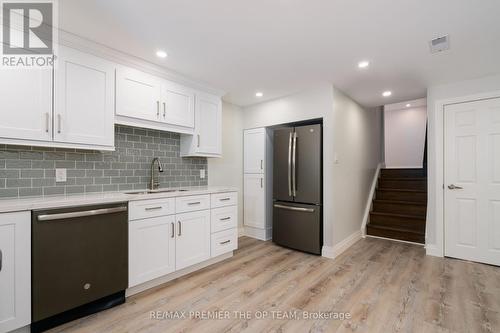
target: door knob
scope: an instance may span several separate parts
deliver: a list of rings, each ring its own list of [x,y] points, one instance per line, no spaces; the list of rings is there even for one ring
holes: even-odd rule
[[[463,187],[457,186],[453,184],[452,184],[448,186],[448,189],[453,190],[458,190],[463,189]]]

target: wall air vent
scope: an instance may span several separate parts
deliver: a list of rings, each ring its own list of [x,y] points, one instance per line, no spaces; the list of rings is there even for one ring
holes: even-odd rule
[[[430,48],[430,50],[432,54],[437,53],[451,49],[450,48],[450,39],[449,35],[445,35],[447,36],[443,36],[433,39],[429,42]]]

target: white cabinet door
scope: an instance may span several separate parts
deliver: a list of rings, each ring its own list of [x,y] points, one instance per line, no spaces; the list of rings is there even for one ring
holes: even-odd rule
[[[177,224],[176,249],[176,269],[178,270],[204,261],[210,258],[210,210],[205,210],[203,211],[199,211],[180,214],[176,215]]]
[[[52,70],[48,69],[7,69],[2,71],[0,78],[0,89],[1,93],[0,104],[0,113],[1,117],[0,128],[0,138],[48,141],[52,141]]]
[[[55,78],[54,140],[58,142],[103,146],[114,146],[114,64],[100,58],[65,47],[60,46]]]
[[[31,216],[30,212],[0,214],[0,326],[0,332],[8,332],[29,324],[31,319],[31,227]]]
[[[196,96],[195,130],[196,136],[195,141],[197,153],[214,154],[221,154],[221,124],[222,118],[221,99],[215,96],[202,93],[198,93]]]
[[[129,223],[129,287],[157,278],[175,271],[175,215],[131,221]]]
[[[161,79],[137,70],[125,67],[119,67],[116,71],[116,115],[121,116],[152,121],[161,121]]]
[[[194,93],[191,89],[166,81],[164,81],[162,85],[162,98],[161,113],[163,121],[169,124],[186,127],[194,128]]]
[[[266,228],[265,217],[266,212],[265,199],[265,179],[263,175],[257,174],[244,174],[244,225],[259,228]]]
[[[264,173],[265,163],[265,151],[266,133],[264,128],[257,128],[259,129],[244,130],[244,173],[257,173],[261,174]]]

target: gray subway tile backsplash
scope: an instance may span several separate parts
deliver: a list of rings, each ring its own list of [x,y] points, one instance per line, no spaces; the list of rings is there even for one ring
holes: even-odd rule
[[[164,173],[155,172],[155,176],[159,176],[161,187],[171,187],[200,186],[207,185],[207,178],[200,180],[199,169],[207,169],[207,158],[180,158],[180,134],[122,126],[115,126],[115,141],[116,151],[112,152],[86,151],[82,150],[6,145],[0,145],[0,198],[71,194],[134,190],[147,188],[150,175],[150,164],[153,157],[159,157],[164,167]],[[67,168],[67,182],[55,182],[55,168]]]

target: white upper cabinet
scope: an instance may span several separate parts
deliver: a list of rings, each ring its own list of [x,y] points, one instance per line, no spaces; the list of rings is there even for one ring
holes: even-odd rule
[[[116,121],[121,124],[161,130],[192,134],[195,125],[194,106],[194,90],[158,77],[133,69],[121,66],[117,69],[116,76]]]
[[[161,80],[158,78],[140,71],[122,66],[116,69],[116,115],[144,120],[155,121],[161,121],[161,116],[160,112],[161,104]]]
[[[190,128],[194,127],[195,118],[194,113],[195,108],[194,105],[194,93],[191,89],[166,81],[162,85],[162,118],[166,123]]]
[[[54,141],[86,145],[114,147],[114,64],[100,58],[72,49],[60,46],[59,51],[55,80],[54,134]]]
[[[34,140],[46,141],[52,139],[52,69],[11,69],[9,70],[2,70],[0,77],[0,89],[1,93],[0,104],[0,138],[7,139]]]
[[[259,129],[244,130],[244,173],[264,174],[265,169],[266,161],[265,161],[266,139],[266,132],[264,128],[257,128]]]
[[[194,135],[183,135],[181,138],[181,156],[193,156],[216,157],[220,157],[222,153],[222,102],[220,97],[204,93],[197,92],[195,98],[195,128]]]

